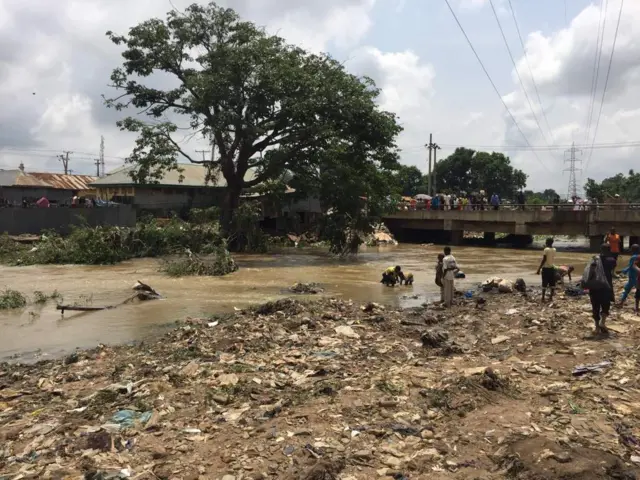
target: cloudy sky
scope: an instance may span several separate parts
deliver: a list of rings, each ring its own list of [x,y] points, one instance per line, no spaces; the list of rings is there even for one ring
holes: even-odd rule
[[[426,143],[431,132],[442,148],[438,156],[447,156],[457,145],[508,153],[515,164],[529,174],[529,186],[536,189],[551,188],[567,193],[568,175],[564,172],[564,149],[573,142],[582,149],[583,175],[599,179],[640,165],[636,159],[640,148],[622,144],[640,141],[640,40],[640,29],[631,27],[640,23],[640,0],[625,1],[601,116],[600,108],[621,0],[510,0],[527,54],[523,52],[508,0],[493,0],[497,15],[515,60],[524,91],[506,47],[489,0],[449,0],[500,95],[496,93],[443,0],[225,0],[217,3],[235,8],[241,15],[313,51],[328,51],[355,73],[369,75],[383,88],[382,107],[397,113],[405,129],[400,139],[402,162],[426,170]],[[182,9],[194,0],[0,0],[0,168],[15,168],[22,161],[31,171],[62,171],[56,156],[64,150],[72,151],[70,167],[75,173],[92,173],[102,134],[105,139],[107,170],[120,166],[132,147],[132,138],[114,126],[119,114],[103,107],[101,94],[109,95],[107,84],[110,71],[119,64],[119,50],[103,35],[108,29],[124,34],[130,26],[150,17],[162,17],[173,8]],[[604,21],[603,43],[596,92],[592,95],[593,76],[601,14]],[[595,149],[591,150],[596,123],[598,127]]]

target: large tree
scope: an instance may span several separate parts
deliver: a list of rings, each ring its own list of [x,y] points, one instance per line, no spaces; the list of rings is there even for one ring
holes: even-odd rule
[[[627,176],[621,173],[605,179],[599,183],[588,177],[584,187],[585,193],[588,198],[596,198],[598,201],[603,202],[617,194],[627,201],[632,203],[636,203],[640,202],[640,173],[635,173],[635,170],[630,170]]]
[[[229,228],[242,191],[277,178],[285,171],[312,179],[328,152],[335,152],[337,147],[352,156],[340,155],[340,159],[347,163],[356,156],[371,168],[396,157],[395,138],[400,131],[394,114],[378,110],[376,102],[379,92],[371,80],[350,75],[340,63],[325,55],[315,55],[288,44],[280,37],[269,35],[252,23],[241,20],[235,12],[211,3],[205,6],[193,4],[183,12],[170,11],[165,20],[151,19],[131,28],[127,35],[106,34],[115,44],[123,46],[123,66],[114,70],[111,79],[120,96],[107,100],[107,105],[119,110],[131,106],[138,109],[137,114],[117,122],[121,129],[136,132],[139,137],[128,161],[138,166],[132,176],[139,182],[153,182],[161,178],[167,170],[179,169],[179,160],[204,164],[214,180],[220,172],[226,181],[226,201],[222,211],[223,228]],[[212,142],[217,152],[216,159],[202,161],[191,156],[180,140],[190,133]],[[173,86],[164,88],[158,86],[168,77]]]
[[[527,177],[525,173],[511,165],[509,157],[497,152],[487,153],[461,147],[444,160],[439,161],[436,167],[437,187],[439,191],[450,191],[455,193],[463,191],[470,193],[485,190],[489,196],[496,192],[501,198],[513,198],[518,190],[525,187]]]

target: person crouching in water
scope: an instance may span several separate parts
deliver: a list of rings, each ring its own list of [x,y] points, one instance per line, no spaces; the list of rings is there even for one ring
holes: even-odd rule
[[[402,281],[407,280],[400,266],[396,266],[394,267],[390,267],[385,270],[382,275],[381,283],[387,286],[393,287],[396,283],[400,282],[402,285]]]
[[[575,270],[574,266],[570,265],[564,265],[556,268],[555,273],[556,284],[564,284],[564,277],[567,277],[570,283],[572,280],[571,273]]]

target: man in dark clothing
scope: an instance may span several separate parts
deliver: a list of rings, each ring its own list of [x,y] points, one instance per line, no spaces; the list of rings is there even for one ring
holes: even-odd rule
[[[611,304],[614,298],[612,279],[612,275],[616,265],[615,259],[611,255],[608,243],[601,246],[601,254],[593,260],[590,266],[589,275],[587,285],[591,302],[596,334],[600,333],[607,334],[606,320],[609,315]],[[601,263],[606,282],[600,282],[597,278],[597,271],[600,267],[597,263]]]
[[[525,205],[526,199],[523,191],[522,190],[518,193],[517,200],[517,201],[521,210],[525,210]]]

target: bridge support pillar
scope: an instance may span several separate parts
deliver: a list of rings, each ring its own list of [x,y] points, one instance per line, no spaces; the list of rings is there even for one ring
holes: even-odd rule
[[[451,233],[451,244],[457,246],[462,244],[462,242],[464,235],[464,231],[462,230],[452,230]]]
[[[594,236],[590,236],[589,239],[589,245],[590,251],[595,252],[599,252],[601,246],[603,242],[603,236],[601,235],[596,235]]]
[[[484,232],[483,237],[485,242],[489,244],[494,244],[495,242],[496,235],[495,232]]]

